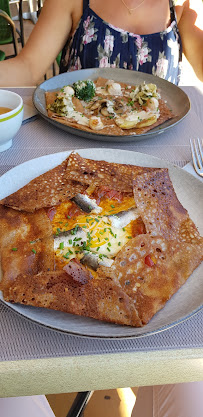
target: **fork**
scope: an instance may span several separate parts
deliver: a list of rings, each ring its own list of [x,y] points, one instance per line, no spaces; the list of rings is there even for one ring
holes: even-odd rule
[[[194,140],[190,139],[190,144],[192,157],[194,168],[198,175],[202,176],[203,178],[203,140],[200,141],[200,140],[198,137],[197,140],[193,139]]]

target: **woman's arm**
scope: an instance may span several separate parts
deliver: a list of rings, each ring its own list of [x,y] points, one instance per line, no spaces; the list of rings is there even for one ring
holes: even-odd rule
[[[203,82],[203,4],[202,0],[187,0],[185,1],[181,0],[177,0],[176,4],[177,6],[177,15],[180,7],[181,11],[181,16],[178,25],[182,41],[183,47],[183,51],[187,59],[192,66],[198,78]]]
[[[46,72],[49,67],[54,61],[59,52],[61,51],[70,32],[72,27],[72,18],[73,4],[78,1],[79,4],[81,2],[77,0],[46,0],[40,14],[39,19],[30,36],[25,46],[17,57],[4,61],[0,63],[0,86],[18,86],[35,85],[38,81]]]

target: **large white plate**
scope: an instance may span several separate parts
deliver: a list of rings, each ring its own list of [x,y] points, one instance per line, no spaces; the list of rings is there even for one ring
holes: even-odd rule
[[[184,285],[172,298],[160,312],[158,312],[148,324],[142,328],[137,328],[115,325],[87,318],[51,310],[26,306],[15,304],[5,303],[18,313],[36,322],[54,329],[73,334],[90,337],[108,338],[139,337],[158,332],[166,329],[177,324],[198,312],[203,306],[203,287],[202,283],[203,271],[203,263],[194,272]],[[202,182],[180,168],[176,167],[165,161],[148,155],[127,151],[111,149],[84,149],[78,151],[80,155],[97,160],[103,159],[110,162],[116,162],[155,167],[167,167],[176,192],[181,203],[187,208],[192,219],[199,228],[200,233],[203,233],[202,214],[202,193],[203,187]],[[0,199],[15,191],[37,176],[59,164],[68,156],[70,152],[63,152],[41,157],[24,163],[16,167],[9,171],[0,178]],[[4,302],[1,294],[0,299]]]
[[[84,137],[89,139],[112,142],[125,142],[142,140],[151,136],[163,133],[166,130],[174,126],[184,118],[188,113],[190,109],[190,102],[188,97],[185,92],[175,85],[156,76],[140,72],[121,69],[99,68],[90,69],[82,70],[61,74],[50,79],[44,82],[36,88],[33,97],[33,102],[37,110],[48,122],[53,124],[57,127],[70,133]],[[104,135],[93,132],[87,132],[67,126],[55,120],[48,117],[47,114],[45,99],[45,91],[55,91],[61,88],[65,85],[71,84],[79,80],[90,79],[94,80],[99,77],[101,77],[127,83],[132,85],[139,84],[144,82],[149,83],[155,83],[161,92],[161,97],[166,100],[169,107],[175,115],[175,117],[169,120],[145,133],[137,135],[128,135],[122,136]]]

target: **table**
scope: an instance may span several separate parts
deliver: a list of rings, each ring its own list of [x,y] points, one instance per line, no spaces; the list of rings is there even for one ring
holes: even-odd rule
[[[0,397],[83,391],[124,387],[195,381],[203,380],[203,310],[199,311],[196,315],[174,327],[162,332],[146,337],[121,340],[104,340],[85,338],[64,334],[44,327],[32,322],[18,315],[0,302]],[[88,148],[107,148],[137,151],[153,155],[167,160],[182,167],[191,160],[189,141],[189,137],[203,137],[203,93],[197,87],[184,87],[185,92],[189,95],[192,106],[190,113],[185,119],[172,129],[162,134],[143,141],[121,144],[93,141],[72,135],[54,127],[38,116],[30,122],[23,125],[14,139],[12,148],[0,154],[0,175],[12,167],[30,159],[44,155],[71,149]],[[22,95],[25,103],[31,104],[34,88],[18,88],[13,90]]]

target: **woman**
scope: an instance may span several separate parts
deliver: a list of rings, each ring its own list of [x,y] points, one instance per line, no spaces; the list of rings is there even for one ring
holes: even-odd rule
[[[47,70],[61,50],[63,50],[60,68],[60,72],[91,67],[115,67],[131,69],[154,74],[178,84],[180,76],[182,50],[193,68],[198,78],[203,81],[203,36],[202,0],[177,0],[175,6],[173,0],[61,0],[57,2],[53,0],[46,0],[38,21],[26,45],[17,57],[0,63],[0,86],[35,85]]]
[[[201,28],[202,0],[176,0],[176,6],[169,0],[61,0],[46,0],[38,21],[26,45],[17,57],[0,63],[0,86],[35,85],[55,59],[59,52],[63,49],[60,72],[84,68],[99,67],[115,67],[138,70],[144,72],[155,74],[175,83],[179,82],[182,50],[193,67],[199,79],[203,81],[203,32]],[[201,399],[202,383],[197,383],[191,385],[185,384],[157,387],[155,400],[166,405],[166,414],[163,408],[158,407],[162,417],[180,416],[177,412],[176,401],[180,409],[185,400],[185,408],[181,410],[181,415],[184,410],[184,417],[202,416]],[[8,399],[0,399],[0,407],[2,411],[2,416],[16,417],[26,415],[53,417],[54,415],[43,395],[35,397],[24,397]],[[153,415],[149,400],[150,393],[141,387],[138,396],[137,404],[133,413],[136,417],[143,415],[144,405],[149,404],[149,415]],[[193,414],[186,405],[186,397],[187,403],[192,404],[191,398],[195,398],[195,403],[199,413]],[[189,390],[185,398],[185,391]]]

